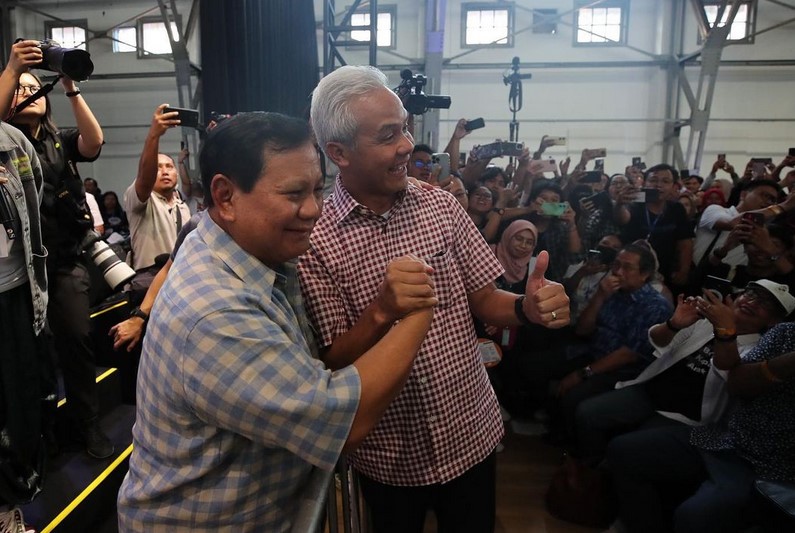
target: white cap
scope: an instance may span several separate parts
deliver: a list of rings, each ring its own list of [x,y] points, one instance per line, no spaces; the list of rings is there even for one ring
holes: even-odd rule
[[[748,288],[753,286],[761,288],[772,295],[781,305],[787,316],[795,310],[795,297],[790,293],[787,285],[781,284],[765,279],[754,281],[748,283]]]

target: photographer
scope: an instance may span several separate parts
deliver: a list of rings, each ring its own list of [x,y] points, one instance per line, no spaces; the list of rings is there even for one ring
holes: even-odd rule
[[[59,79],[71,107],[77,127],[59,130],[51,119],[51,103],[46,95],[40,97],[18,112],[9,112],[9,103],[12,110],[41,88],[42,84],[28,69],[41,63],[43,56],[39,41],[23,40],[13,45],[8,65],[2,76],[0,103],[6,104],[0,111],[9,123],[21,131],[33,145],[41,162],[44,182],[40,212],[43,242],[48,251],[47,268],[50,286],[48,316],[63,375],[67,401],[78,432],[76,437],[85,443],[87,452],[95,458],[107,458],[115,449],[97,425],[98,407],[93,349],[90,337],[89,302],[90,277],[83,260],[82,243],[94,224],[86,203],[83,182],[77,172],[76,163],[93,161],[99,156],[103,140],[102,129],[71,78],[65,75]],[[9,83],[15,78],[16,84]]]

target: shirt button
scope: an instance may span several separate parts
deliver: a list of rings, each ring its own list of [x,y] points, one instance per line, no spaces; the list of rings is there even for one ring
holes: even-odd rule
[[[423,376],[421,377],[420,377],[419,381],[421,384],[425,384],[427,381],[427,377]]]
[[[434,423],[436,420],[436,416],[430,416],[428,419],[429,422]]]

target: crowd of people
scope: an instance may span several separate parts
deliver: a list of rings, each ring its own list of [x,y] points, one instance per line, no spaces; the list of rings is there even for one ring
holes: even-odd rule
[[[620,175],[603,173],[603,150],[586,149],[572,169],[568,159],[555,166],[543,157],[555,139],[544,136],[534,154],[526,148],[503,167],[476,147],[459,163],[459,149],[469,130],[461,119],[446,149],[451,169],[443,175],[434,148],[413,142],[411,117],[377,68],[345,66],[323,78],[313,93],[309,122],[275,113],[247,112],[228,117],[206,134],[199,157],[200,181],[187,173],[185,149],[176,158],[160,152],[160,139],[180,123],[176,114],[157,106],[143,146],[136,178],[122,194],[100,190],[99,180],[79,177],[76,164],[100,157],[103,131],[72,79],[60,78],[77,127],[61,130],[50,119],[51,100],[29,68],[42,60],[36,41],[16,43],[0,80],[2,187],[11,200],[0,256],[2,413],[0,531],[25,531],[20,508],[42,490],[44,457],[61,445],[51,426],[60,370],[77,441],[97,460],[113,456],[115,447],[99,428],[89,314],[92,279],[84,252],[87,231],[128,246],[127,260],[136,273],[126,289],[135,305],[130,317],[110,330],[116,350],[141,348],[133,454],[118,497],[119,531],[289,530],[299,492],[315,468],[330,470],[344,452],[359,475],[375,532],[421,532],[428,512],[436,514],[439,531],[494,531],[497,455],[509,416],[530,418],[546,425],[549,442],[566,449],[568,468],[603,471],[613,477],[620,525],[628,531],[732,531],[746,523],[755,480],[795,482],[795,360],[791,316],[795,308],[795,192],[795,156],[787,155],[778,166],[748,165],[742,177],[720,156],[705,179],[664,164],[646,166],[636,159]],[[323,199],[326,160],[339,169],[329,195]],[[497,345],[502,360],[483,362],[483,345]]]

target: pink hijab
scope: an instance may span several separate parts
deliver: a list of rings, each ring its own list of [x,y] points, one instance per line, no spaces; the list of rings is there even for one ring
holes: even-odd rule
[[[510,284],[516,283],[524,279],[528,269],[528,265],[532,256],[532,252],[521,258],[516,258],[511,255],[508,249],[511,239],[518,233],[525,230],[531,230],[537,243],[538,238],[538,231],[535,225],[528,221],[519,219],[513,222],[506,228],[502,235],[499,243],[491,246],[497,258],[505,270],[504,278]]]

